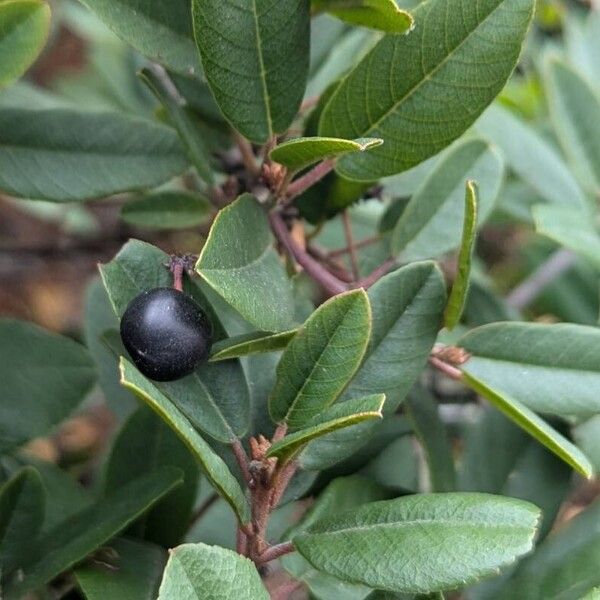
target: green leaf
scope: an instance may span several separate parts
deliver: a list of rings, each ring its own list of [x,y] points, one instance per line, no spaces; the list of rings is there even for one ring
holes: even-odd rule
[[[395,34],[409,33],[414,24],[411,15],[407,12],[399,8],[394,0],[312,0],[311,4],[314,11],[326,11],[342,20],[352,24],[367,27],[373,29]]]
[[[466,303],[469,288],[472,258],[476,235],[478,197],[477,184],[473,181],[468,181],[466,189],[463,232],[461,245],[458,260],[457,272],[444,315],[444,326],[450,330],[454,329],[461,319]]]
[[[118,555],[113,568],[109,569],[101,565],[88,565],[77,568],[74,574],[78,584],[87,600],[104,600],[111,598],[122,600],[156,600],[160,581],[167,559],[165,550],[157,546],[138,541],[120,538],[110,544],[111,549]]]
[[[39,541],[32,561],[24,570],[23,578],[16,581],[6,589],[6,600],[15,600],[22,598],[25,593],[38,588],[82,560],[125,528],[175,487],[181,483],[181,473],[178,469],[164,468],[130,482],[115,492],[105,497],[59,524]]]
[[[0,109],[0,189],[11,195],[28,198],[58,201],[78,201],[106,196],[114,193],[156,186],[185,170],[187,163],[176,134],[169,128],[146,120],[115,113],[85,112],[71,109],[31,110],[15,108]]]
[[[13,570],[24,566],[24,561],[28,559],[36,547],[36,541],[39,535],[44,519],[45,505],[45,493],[40,476],[34,468],[26,466],[0,488],[0,574],[3,578]]]
[[[484,222],[492,211],[501,186],[503,175],[503,164],[501,158],[485,141],[472,139],[455,145],[438,164],[417,190],[404,210],[393,231],[391,241],[392,252],[406,261],[420,260],[441,255],[459,246],[462,232],[465,197],[465,183],[471,179],[477,181],[479,186],[478,227]]]
[[[373,180],[409,169],[443,149],[470,127],[475,120],[500,91],[517,63],[522,43],[533,13],[534,0],[486,0],[466,6],[461,0],[429,0],[414,11],[415,27],[409,36],[386,35],[342,82],[324,109],[320,123],[319,135],[345,138],[374,137],[385,139],[384,145],[368,153],[344,157],[338,162],[337,171],[350,179]],[[486,55],[485,65],[472,61],[472,56]]]
[[[303,532],[320,519],[332,513],[355,508],[369,502],[390,499],[391,491],[362,476],[354,475],[349,477],[338,478],[331,482],[321,494],[299,522],[286,533],[285,539],[290,539]],[[351,583],[337,578],[322,571],[317,570],[297,552],[282,557],[281,562],[286,571],[295,578],[304,581],[314,596],[322,600],[334,599],[339,600],[362,600],[369,595],[371,589],[363,585]]]
[[[414,393],[408,395],[406,402],[407,415],[424,450],[429,471],[429,478],[432,492],[450,492],[456,489],[456,476],[452,449],[446,428],[440,417],[437,404],[428,391],[418,386]]]
[[[171,0],[167,5],[158,0],[82,0],[84,4],[94,12],[111,29],[121,38],[143,54],[179,72],[190,75],[201,75],[201,69],[193,38],[192,23],[189,1],[185,0]]]
[[[135,532],[145,539],[166,547],[172,547],[181,541],[187,530],[196,497],[198,484],[198,471],[196,462],[185,445],[175,434],[153,411],[143,406],[131,416],[122,428],[115,439],[105,468],[104,481],[105,492],[109,494],[131,480],[152,472],[164,466],[178,467],[183,473],[183,485],[179,486],[154,507],[145,517],[139,527],[135,528]]]
[[[183,414],[151,383],[147,380],[125,359],[121,357],[121,378],[122,384],[132,391],[151,408],[172,428],[188,447],[198,462],[205,475],[216,490],[230,505],[242,523],[247,523],[250,517],[248,504],[238,482],[221,459],[202,438]]]
[[[218,293],[248,321],[263,331],[279,331],[290,329],[294,324],[294,310],[291,284],[286,274],[284,267],[272,246],[272,238],[266,213],[253,196],[244,194],[220,212],[214,222],[195,269],[214,290]]]
[[[466,334],[457,344],[473,355],[463,366],[463,370],[483,381],[499,393],[508,395],[538,412],[567,416],[587,417],[600,412],[600,399],[596,392],[600,385],[600,332],[597,328],[567,324],[556,324],[498,323],[480,327]]]
[[[272,160],[283,165],[293,172],[300,170],[322,160],[337,158],[349,153],[367,151],[382,144],[384,140],[372,138],[349,140],[335,138],[315,137],[305,137],[290,140],[281,144],[272,150],[269,155]]]
[[[254,564],[247,558],[231,550],[204,544],[185,544],[171,551],[160,588],[158,600],[178,600],[185,598],[192,600],[212,600],[216,598],[224,600],[269,600],[270,596],[263,584]]]
[[[34,438],[44,436],[69,415],[90,391],[95,381],[96,375],[93,363],[84,347],[68,338],[47,332],[30,323],[5,319],[0,321],[0,379],[2,386],[0,397],[0,453],[4,453]]]
[[[295,456],[312,440],[337,430],[350,427],[359,423],[369,420],[382,418],[381,410],[385,401],[385,394],[379,394],[347,401],[333,406],[327,409],[307,423],[303,429],[286,436],[281,440],[272,445],[267,454],[270,457],[278,457],[280,461],[287,462]]]
[[[585,80],[568,66],[556,60],[551,60],[546,66],[546,80],[551,118],[560,143],[572,165],[574,172],[578,174],[585,187],[596,195],[600,189],[600,98]]]
[[[41,0],[10,0],[0,3],[0,55],[7,57],[0,65],[0,89],[9,85],[22,76],[37,58],[46,42],[50,26],[50,6]]]
[[[588,214],[581,211],[575,211],[571,208],[561,206],[535,205],[532,210],[537,232],[588,259],[596,268],[600,268],[600,236]]]
[[[335,402],[358,368],[367,348],[371,327],[371,311],[368,298],[364,290],[357,290],[338,295],[321,305],[309,318],[286,348],[277,368],[277,379],[269,400],[269,410],[274,422],[284,422],[293,428],[303,428],[320,412]]]
[[[186,148],[189,159],[200,177],[209,185],[214,184],[214,176],[210,162],[210,154],[203,140],[200,136],[200,132],[183,106],[171,94],[156,74],[147,68],[141,71],[139,75],[142,80],[156,97],[165,109],[169,119],[177,131],[181,140]]]
[[[496,390],[485,380],[470,373],[467,366],[462,365],[463,375],[462,380],[471,388],[485,398],[514,422],[561,459],[587,478],[593,476],[593,468],[589,460],[578,448],[525,405],[505,392]]]
[[[233,358],[241,357],[259,353],[274,352],[284,349],[297,333],[297,329],[274,334],[263,332],[254,332],[224,339],[212,345],[210,362],[216,362]]]
[[[588,593],[579,600],[600,600],[600,587],[595,587]]]
[[[429,593],[457,587],[494,573],[531,549],[540,511],[532,504],[509,498],[480,494],[449,493],[410,496],[388,501],[376,502],[324,518],[311,525],[307,531],[292,538],[297,550],[317,568],[340,578],[388,591]]]
[[[517,597],[521,600],[548,600],[577,599],[595,586],[600,585],[600,574],[595,567],[600,559],[600,502],[597,501],[549,537],[539,546],[534,554],[520,563],[516,571],[507,584],[494,598],[498,600],[511,600]]]
[[[441,325],[442,314],[446,300],[445,282],[443,276],[434,262],[423,262],[410,265],[389,273],[369,289],[368,294],[372,309],[372,334],[364,360],[358,372],[351,382],[342,399],[378,393],[386,393],[386,411],[393,412],[399,405],[424,369]]]
[[[102,390],[106,402],[111,411],[121,420],[134,411],[138,404],[134,396],[122,387],[119,383],[118,358],[106,345],[101,338],[107,330],[118,330],[119,324],[106,291],[100,280],[96,278],[89,285],[86,290],[84,308],[84,334],[86,346],[96,365],[98,372],[98,382]]]
[[[268,0],[256,0],[242,5],[229,0],[193,0],[194,30],[207,81],[220,108],[227,120],[244,136],[257,143],[264,143],[274,135],[285,131],[295,117],[303,97],[309,68],[310,10],[309,0],[280,0],[275,6]]]
[[[124,205],[120,214],[121,218],[126,222],[132,225],[144,228],[161,229],[177,229],[194,227],[206,221],[210,211],[210,205],[204,197],[181,191],[166,191],[149,195]]]
[[[441,326],[442,316],[446,301],[446,288],[443,276],[433,261],[407,265],[385,276],[369,289],[368,294],[372,309],[372,334],[363,363],[341,398],[342,401],[371,394],[386,393],[385,412],[390,414],[396,410],[423,371]],[[365,423],[352,430],[335,432],[311,443],[300,459],[305,468],[320,469],[338,462],[365,444],[375,432],[376,423]]]
[[[493,104],[476,123],[476,130],[499,149],[506,163],[519,177],[533,188],[537,193],[551,204],[589,210],[589,205],[578,183],[565,163],[553,146],[530,126],[498,104]]]

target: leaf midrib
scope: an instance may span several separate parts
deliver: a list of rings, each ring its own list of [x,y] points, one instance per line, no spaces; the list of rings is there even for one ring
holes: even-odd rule
[[[265,115],[267,120],[268,134],[269,138],[273,136],[273,127],[270,109],[270,98],[266,80],[266,71],[264,61],[260,28],[258,18],[258,11],[256,3],[256,0],[252,0],[252,12],[254,21],[257,44],[257,52],[260,70],[259,75],[263,92],[263,98],[265,106]]]

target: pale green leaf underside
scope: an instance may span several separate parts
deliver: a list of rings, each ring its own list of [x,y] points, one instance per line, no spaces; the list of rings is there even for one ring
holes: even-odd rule
[[[23,598],[26,592],[37,589],[88,556],[92,552],[106,543],[181,483],[181,470],[164,467],[150,474],[131,481],[113,493],[102,498],[92,505],[76,513],[65,521],[60,523],[41,538],[38,543],[35,559],[24,571],[23,578],[17,581],[5,591],[5,600],[17,600]]]
[[[296,114],[304,94],[309,65],[310,17],[309,0],[250,0],[194,0],[192,4],[195,35],[207,81],[224,116],[244,136],[258,143],[264,143],[274,134],[286,131]]]
[[[253,562],[232,550],[200,543],[201,544],[184,544],[171,551],[160,588],[158,600],[249,600],[269,600],[270,596],[264,586]]]
[[[170,128],[120,113],[95,113],[69,109],[33,110],[5,108],[0,110],[0,189],[11,195],[27,198],[57,201],[78,201],[106,196],[114,193],[156,186],[185,170],[188,164],[177,136]]]
[[[437,165],[415,192],[393,230],[391,242],[393,253],[405,261],[420,260],[439,256],[459,246],[463,229],[465,186],[470,179],[478,182],[480,202],[478,209],[478,226],[484,223],[492,210],[501,187],[504,169],[502,159],[484,140],[472,139],[467,141],[457,143]]]
[[[286,422],[291,428],[301,428],[307,426],[310,420],[335,401],[358,368],[366,350],[371,330],[371,312],[368,298],[363,289],[338,295],[323,304],[313,313],[288,345],[277,367],[277,378],[269,400],[269,408],[272,418],[277,422]]]
[[[347,140],[335,138],[315,137],[304,137],[295,139],[282,143],[271,151],[269,156],[274,161],[285,166],[291,171],[297,171],[321,160],[336,158],[349,153],[366,151],[383,144],[383,139],[367,138],[352,140]]]
[[[220,212],[214,222],[195,269],[216,292],[220,295],[248,321],[263,331],[276,332],[291,329],[294,325],[292,287],[283,265],[272,246],[272,238],[266,213],[253,196],[244,194]],[[237,235],[231,236],[233,230]]]
[[[268,452],[268,456],[274,456],[284,461],[288,461],[299,452],[311,441],[328,433],[369,420],[382,418],[382,410],[385,399],[384,393],[367,397],[355,399],[334,405],[313,419],[302,429],[285,437],[271,446]]]
[[[163,64],[176,71],[189,75],[201,75],[201,68],[197,50],[194,43],[189,0],[171,0],[167,3],[160,0],[83,0],[84,4],[99,16],[101,20],[120,37],[146,56]]]
[[[124,205],[120,215],[122,220],[132,225],[145,228],[158,229],[173,229],[188,228],[196,226],[207,220],[210,209],[210,205],[204,197],[177,191],[165,191],[149,195]]]
[[[337,171],[348,178],[368,181],[395,174],[414,166],[443,149],[464,132],[501,90],[518,60],[522,42],[533,14],[534,0],[431,0],[422,4],[414,11],[415,29],[407,36],[386,35],[342,82],[324,109],[318,134],[349,139],[361,137],[375,137],[385,139],[385,144],[369,153],[346,156],[338,162]]]
[[[259,353],[273,352],[283,350],[296,334],[298,329],[273,334],[264,332],[254,332],[224,339],[212,345],[211,356],[209,362],[216,362],[233,358],[241,357]]]
[[[293,538],[297,550],[317,568],[345,580],[366,584],[374,588],[396,592],[427,593],[459,587],[491,574],[531,550],[540,512],[538,508],[529,503],[509,498],[484,494],[449,493],[445,494],[423,494],[369,504],[324,518],[311,525],[305,533],[301,533]]]
[[[312,0],[313,11],[326,11],[342,20],[352,24],[390,33],[399,34],[409,32],[413,26],[413,19],[409,13],[399,8],[394,0]]]
[[[457,274],[454,281],[444,316],[445,327],[450,330],[454,329],[460,320],[467,300],[470,278],[472,257],[476,236],[477,213],[478,199],[477,186],[475,182],[469,180],[466,187],[463,235],[458,260]]]
[[[11,84],[22,75],[33,63],[41,51],[46,41],[50,26],[50,6],[41,0],[8,0],[0,4],[0,56],[5,57],[0,63],[0,89]]]
[[[250,516],[247,502],[239,484],[220,457],[215,453],[185,417],[153,384],[146,379],[125,359],[121,357],[121,382],[149,406],[175,431],[188,447],[198,462],[205,475],[218,492],[230,505],[240,520],[245,523],[249,521]]]
[[[559,154],[532,126],[528,126],[507,109],[496,103],[487,110],[476,123],[476,130],[484,137],[499,148],[505,161],[515,173],[549,203],[562,206],[568,205],[580,209],[589,209],[589,205],[577,181]]]
[[[565,207],[542,205],[535,205],[532,210],[536,231],[563,246],[590,260],[596,267],[600,269],[600,236],[588,214],[584,212]]]
[[[478,328],[465,335],[457,344],[472,354],[472,358],[465,364],[466,370],[498,392],[518,400],[536,412],[568,416],[587,417],[600,412],[600,330],[596,328],[569,324],[555,324],[497,323]]]
[[[469,363],[462,366],[463,380],[468,386],[485,398],[499,410],[547,448],[585,477],[591,478],[593,474],[593,468],[588,458],[574,445],[535,413],[522,403],[503,392],[498,391],[490,386],[484,379],[469,373]]]
[[[572,166],[574,172],[578,174],[585,187],[596,195],[600,190],[600,95],[577,72],[558,60],[551,60],[546,66],[546,80],[551,118],[559,141]]]

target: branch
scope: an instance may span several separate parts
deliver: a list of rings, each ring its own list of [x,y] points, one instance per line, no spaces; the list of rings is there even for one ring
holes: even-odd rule
[[[279,213],[275,212],[271,212],[269,216],[272,229],[274,234],[291,258],[304,268],[307,274],[317,282],[332,296],[339,294],[347,290],[347,286],[308,254],[306,250],[297,245],[290,235],[286,224]]]
[[[334,159],[330,159],[322,161],[307,173],[301,177],[295,180],[288,186],[286,196],[288,203],[295,198],[303,193],[309,188],[325,177],[327,174],[333,170],[335,163]]]
[[[234,138],[239,149],[244,167],[251,177],[255,178],[260,175],[260,168],[257,163],[256,158],[251,143],[244,137],[235,130],[233,131]]]
[[[354,281],[359,280],[359,273],[358,258],[354,242],[351,222],[348,210],[344,210],[342,213],[342,219],[344,230],[347,247],[350,257],[350,259]]]
[[[370,287],[385,275],[396,265],[396,258],[390,258],[377,268],[370,274],[365,278],[357,282],[355,286],[357,288],[362,288],[367,289]]]
[[[295,548],[292,542],[285,542],[270,547],[257,557],[257,563],[263,564],[269,562],[287,554],[294,552]]]
[[[239,466],[242,473],[243,478],[247,485],[250,485],[252,478],[249,469],[249,460],[247,455],[240,441],[236,439],[231,445],[233,453]]]
[[[506,299],[507,304],[512,307],[518,309],[523,309],[536,299],[543,290],[543,289],[575,264],[577,257],[573,252],[565,248],[561,248],[553,254],[524,281],[511,292]]]
[[[451,379],[459,381],[462,379],[462,372],[455,367],[445,362],[439,358],[435,356],[430,356],[429,360],[430,364],[439,370]]]

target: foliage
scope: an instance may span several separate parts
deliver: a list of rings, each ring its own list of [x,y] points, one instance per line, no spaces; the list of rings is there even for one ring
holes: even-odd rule
[[[600,248],[597,207],[600,190],[600,11],[560,2],[524,0],[252,0],[86,0],[53,2],[52,27],[80,38],[87,50],[85,66],[44,88],[22,78],[50,38],[50,8],[45,0],[0,0],[0,78],[0,189],[18,207],[43,215],[91,216],[98,199],[133,237],[100,270],[86,292],[82,342],[14,318],[0,320],[0,589],[7,600],[33,597],[138,600],[291,598],[298,591],[318,600],[443,598],[445,591],[464,599],[576,600],[596,597],[600,588],[599,500],[548,535],[568,511],[573,494],[600,468],[600,334],[598,329]],[[138,293],[171,285],[189,296],[208,314],[214,339],[209,360],[178,381],[153,382],[136,369],[119,338],[119,320]],[[64,422],[94,410],[102,400],[117,425],[104,446],[53,465],[40,459],[39,445],[60,436]]]

